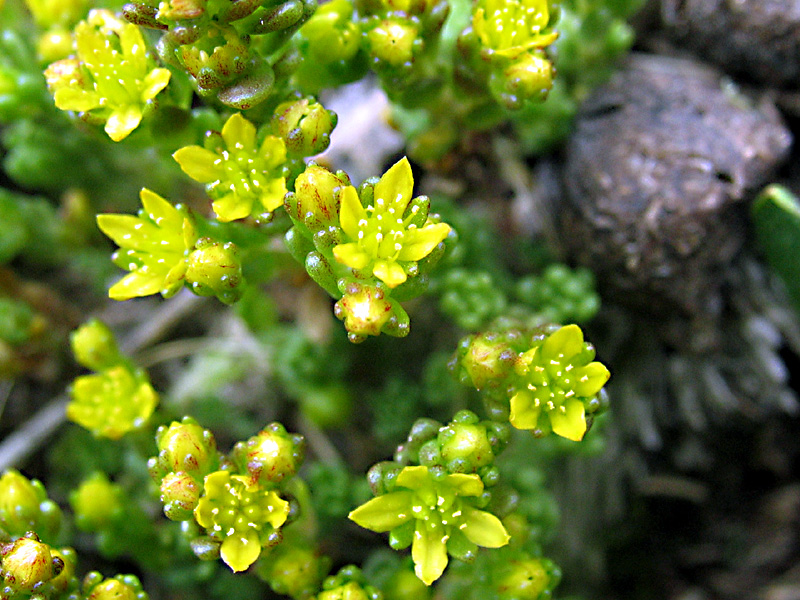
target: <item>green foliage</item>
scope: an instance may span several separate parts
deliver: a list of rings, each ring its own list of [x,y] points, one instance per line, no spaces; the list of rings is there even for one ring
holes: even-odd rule
[[[779,275],[783,281],[796,310],[800,313],[800,202],[797,197],[784,187],[772,184],[760,193],[753,204],[752,213],[758,244],[770,265]]]

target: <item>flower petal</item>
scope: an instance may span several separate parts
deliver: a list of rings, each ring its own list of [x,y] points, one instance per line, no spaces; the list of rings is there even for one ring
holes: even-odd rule
[[[121,247],[149,252],[158,249],[158,242],[161,237],[159,229],[153,224],[136,216],[119,214],[102,214],[97,216],[97,224],[101,231]]]
[[[399,526],[413,518],[411,511],[412,502],[414,495],[413,491],[401,490],[376,497],[349,513],[348,518],[363,527],[379,533],[386,532]]]
[[[257,533],[254,529],[249,529],[243,534],[235,533],[225,538],[220,549],[221,559],[235,572],[240,572],[249,568],[256,560],[261,552],[261,545]]]
[[[167,86],[171,78],[171,74],[169,70],[162,68],[150,70],[143,82],[143,86],[140,92],[140,98],[141,102],[146,102],[152,99]]]
[[[548,413],[550,420],[553,432],[567,439],[578,441],[582,440],[587,428],[585,418],[585,410],[582,402],[574,398],[566,401],[563,406],[556,409]]]
[[[144,187],[140,193],[140,199],[146,213],[158,227],[166,225],[176,229],[182,222],[182,215],[172,204],[156,193]]]
[[[114,110],[106,123],[105,130],[109,137],[114,141],[120,141],[126,137],[140,124],[142,116],[142,112],[140,107],[136,105],[131,105],[127,106],[122,106]]]
[[[579,353],[582,349],[584,341],[583,333],[579,326],[573,324],[562,327],[549,336],[544,342],[542,346],[542,358],[545,363],[567,359]]]
[[[212,208],[217,215],[218,220],[222,222],[228,222],[244,218],[250,215],[252,211],[252,197],[248,198],[243,198],[234,193],[231,193],[217,200],[212,203]]]
[[[258,155],[264,160],[266,169],[271,170],[282,166],[286,160],[286,147],[284,141],[279,137],[270,135],[265,137],[259,149]]]
[[[509,543],[510,537],[499,518],[488,512],[465,506],[463,508],[464,521],[459,528],[470,541],[480,546],[488,548],[499,548]]]
[[[109,289],[109,298],[121,301],[130,299],[136,297],[141,297],[151,295],[159,292],[163,282],[163,277],[158,274],[146,273],[139,271],[134,271],[124,277]]]
[[[64,87],[57,89],[54,93],[54,100],[56,107],[62,110],[69,110],[79,112],[83,112],[91,110],[100,106],[101,102],[100,96],[97,92],[84,90],[72,87]]]
[[[357,243],[339,244],[333,248],[333,252],[335,259],[340,263],[355,270],[363,269],[369,264],[371,259],[367,253],[363,251]]]
[[[380,179],[374,189],[375,204],[379,204],[380,199],[386,203],[386,207],[393,206],[398,214],[403,214],[412,197],[413,189],[413,174],[409,163],[406,157],[404,157],[390,168]]]
[[[267,502],[269,506],[268,513],[266,520],[273,528],[277,529],[283,525],[288,517],[290,506],[288,502],[282,498],[274,491],[270,491],[267,495]]]
[[[221,162],[220,158],[217,154],[197,145],[193,145],[180,148],[172,155],[174,159],[180,166],[184,173],[196,181],[207,184],[212,183],[222,178],[224,172],[218,161]]]
[[[356,189],[352,186],[347,186],[342,189],[341,196],[340,214],[339,216],[341,228],[348,237],[354,240],[358,240],[359,226],[360,221],[367,218],[367,214],[359,199]]]
[[[427,529],[424,521],[418,520],[412,547],[412,556],[415,566],[415,572],[418,578],[423,581],[426,585],[430,585],[442,575],[448,563],[448,558],[446,550],[446,539],[442,537],[441,531],[436,532]]]
[[[509,419],[512,425],[518,429],[534,429],[537,427],[541,409],[535,405],[535,396],[527,390],[519,390],[510,400],[510,415]]]
[[[478,496],[482,494],[484,489],[484,484],[478,475],[474,474],[451,474],[446,477],[447,484],[454,489],[455,493],[460,496]]]
[[[396,478],[396,485],[413,490],[418,490],[431,485],[430,475],[426,466],[408,466],[403,468]]]
[[[222,129],[222,136],[227,146],[228,150],[240,149],[251,150],[255,150],[256,132],[256,128],[250,121],[246,119],[239,113],[235,113],[227,120]]]
[[[574,387],[576,393],[582,397],[591,397],[598,393],[610,377],[610,372],[601,362],[593,362],[580,369],[577,382]]]
[[[279,178],[271,179],[268,184],[259,197],[260,202],[266,211],[271,212],[283,205],[283,201],[285,196],[288,191],[285,184],[285,178],[281,177]]]
[[[386,283],[391,289],[403,283],[408,279],[403,267],[393,260],[377,260],[374,265],[373,270],[373,274],[379,279]]]
[[[446,238],[451,229],[449,225],[445,223],[429,224],[421,229],[415,229],[407,231],[405,235],[403,246],[398,255],[398,260],[409,261],[418,261],[425,257],[441,242]]]

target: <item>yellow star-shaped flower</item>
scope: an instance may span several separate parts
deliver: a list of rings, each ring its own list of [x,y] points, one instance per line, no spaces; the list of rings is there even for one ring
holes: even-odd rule
[[[413,222],[420,209],[418,204],[412,203],[413,175],[407,159],[403,158],[386,172],[375,186],[372,204],[364,208],[354,187],[348,186],[343,190],[339,218],[341,227],[347,241],[334,247],[333,254],[337,261],[356,271],[364,271],[375,276],[392,289],[407,280],[410,267],[431,253],[435,247],[445,239],[450,231],[450,226],[444,223],[433,223],[429,221],[420,228]]]

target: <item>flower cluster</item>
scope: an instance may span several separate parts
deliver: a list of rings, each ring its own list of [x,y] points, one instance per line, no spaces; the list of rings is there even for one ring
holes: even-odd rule
[[[194,521],[206,532],[192,544],[199,558],[212,559],[218,556],[235,572],[247,570],[267,550],[282,541],[281,528],[290,516],[290,503],[282,496],[283,484],[294,475],[302,460],[304,445],[302,436],[289,434],[281,424],[273,423],[247,441],[237,443],[228,457],[218,455],[213,435],[189,418],[162,427],[157,431],[158,455],[150,459],[148,466],[152,477],[159,484],[166,517],[176,521]]]
[[[77,25],[74,33],[77,56],[55,62],[47,68],[45,75],[57,107],[63,110],[76,111],[86,120],[105,123],[105,131],[113,141],[119,141],[128,136],[140,123],[146,111],[153,107],[155,96],[166,87],[170,79],[170,70],[156,67],[147,54],[145,41],[139,28],[118,19],[107,10],[96,9],[90,12],[88,18]]]
[[[131,272],[110,288],[109,295],[112,299],[122,300],[159,293],[166,298],[173,296],[186,284],[198,295],[216,297],[226,303],[236,302],[241,294],[242,273],[236,246],[232,243],[199,236],[192,217],[179,206],[175,207],[157,194],[144,188],[140,195],[143,207],[138,216],[126,215],[98,215],[97,220],[99,228],[121,247],[113,256],[115,264]]]
[[[466,337],[451,364],[463,381],[485,391],[485,399],[491,411],[500,418],[506,417],[514,427],[531,431],[535,436],[540,437],[552,433],[577,442],[583,438],[591,422],[590,416],[604,410],[606,401],[602,389],[611,374],[602,363],[595,361],[595,348],[584,341],[583,332],[576,324],[563,327],[556,327],[529,335],[516,331],[500,334],[488,333]]]
[[[72,345],[76,360],[84,366],[98,371],[97,373],[76,378],[70,389],[70,401],[67,406],[66,413],[68,418],[99,436],[117,440],[127,433],[144,427],[158,404],[160,398],[151,385],[147,373],[136,367],[126,358],[120,354],[111,331],[99,321],[91,320],[72,334]]]
[[[552,29],[556,14],[549,0],[481,0],[474,5],[471,28],[462,34],[462,46],[469,49],[474,60],[489,64],[489,90],[500,104],[511,110],[517,110],[530,101],[543,101],[553,85],[555,70],[544,49],[556,40],[558,33]]]
[[[336,305],[336,316],[344,321],[352,341],[361,341],[366,336],[383,332],[398,336],[408,334],[408,316],[392,296],[402,289],[405,297],[419,294],[426,284],[426,278],[420,276],[437,261],[444,249],[443,243],[451,231],[451,227],[429,214],[430,200],[424,196],[412,198],[413,180],[410,164],[405,158],[394,165],[380,178],[369,180],[357,190],[343,171],[336,174],[312,164],[297,179],[294,193],[287,194],[285,204],[295,226],[287,235],[287,243],[295,258],[304,263],[310,275],[325,289],[339,300]]]

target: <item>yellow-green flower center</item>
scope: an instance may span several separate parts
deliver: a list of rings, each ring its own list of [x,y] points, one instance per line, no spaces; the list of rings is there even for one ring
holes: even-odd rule
[[[393,261],[397,259],[400,252],[403,248],[403,243],[407,233],[417,229],[416,225],[411,222],[419,211],[419,206],[412,206],[410,213],[405,219],[392,205],[387,207],[383,198],[378,198],[375,205],[371,205],[366,208],[367,218],[360,219],[357,225],[358,230],[357,239],[358,246],[371,256]]]

